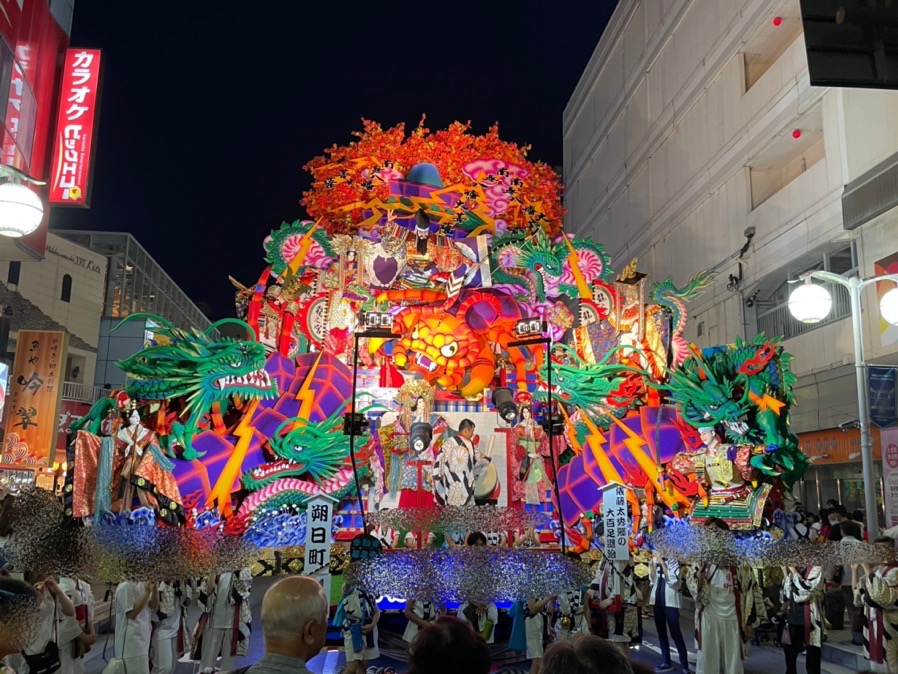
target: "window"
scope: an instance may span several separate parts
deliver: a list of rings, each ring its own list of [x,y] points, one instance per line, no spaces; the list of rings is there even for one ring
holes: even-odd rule
[[[772,290],[765,292],[762,288],[757,301],[757,330],[769,336],[781,335],[788,339],[850,316],[851,312],[849,292],[844,286],[833,284],[825,284],[833,299],[832,309],[827,317],[819,323],[808,324],[797,321],[788,309],[788,298],[793,286],[788,280],[798,278],[804,273],[814,270],[823,270],[847,276],[857,275],[857,260],[854,242],[841,248],[805,259],[803,264],[797,265],[798,272],[789,271],[785,279],[774,286]]]
[[[21,269],[21,261],[11,261],[9,264],[9,268],[7,277],[7,281],[8,285],[15,286],[19,284],[20,273]]]
[[[61,301],[66,302],[70,302],[71,298],[72,284],[72,278],[70,274],[65,274],[62,279],[61,297]]]

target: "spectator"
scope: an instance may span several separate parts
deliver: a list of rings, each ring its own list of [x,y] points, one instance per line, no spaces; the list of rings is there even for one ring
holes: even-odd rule
[[[320,652],[325,642],[329,613],[329,604],[321,585],[313,579],[305,576],[289,576],[277,582],[268,589],[262,600],[261,617],[265,646],[265,655],[254,665],[248,668],[252,674],[312,674],[306,663]]]
[[[0,625],[4,626],[0,634],[0,672],[4,668],[3,661],[10,656],[16,657],[27,645],[40,619],[40,602],[37,592],[27,583],[0,575]],[[15,674],[11,667],[6,667],[7,671]]]
[[[149,654],[152,629],[151,614],[158,609],[158,593],[154,583],[147,583],[126,581],[119,584],[115,592],[114,600],[116,616],[115,627],[114,657],[123,661],[127,674],[149,674]]]
[[[488,674],[491,664],[490,653],[485,641],[463,622],[452,617],[442,617],[434,624],[420,630],[409,650],[409,674]]]
[[[851,640],[854,645],[863,645],[863,615],[860,607],[856,606],[854,600],[854,588],[852,584],[852,577],[846,568],[841,575],[841,591],[844,603],[847,609],[851,631]],[[860,544],[862,535],[860,526],[857,522],[846,520],[839,525],[842,535],[840,546],[847,547]]]
[[[625,655],[614,643],[589,634],[581,633],[569,640],[556,642],[547,648],[544,655],[541,674],[632,674],[633,670]]]

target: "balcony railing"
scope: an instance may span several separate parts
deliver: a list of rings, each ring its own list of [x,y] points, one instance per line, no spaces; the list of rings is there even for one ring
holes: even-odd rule
[[[92,404],[98,400],[110,394],[110,391],[101,387],[97,387],[90,385],[67,381],[63,382],[62,395],[62,399],[77,401]]]
[[[809,324],[798,321],[792,316],[787,304],[782,304],[757,315],[758,332],[763,332],[769,337],[781,335],[786,339],[788,339],[850,316],[851,310],[850,296],[848,290],[840,285],[828,284],[827,286],[832,295],[833,305],[829,314],[824,320],[817,323]]]

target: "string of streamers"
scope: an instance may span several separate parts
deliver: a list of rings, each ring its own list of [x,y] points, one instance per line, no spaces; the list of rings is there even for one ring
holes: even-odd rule
[[[215,528],[198,529],[156,525],[149,519],[144,522],[114,516],[84,527],[65,519],[61,502],[49,491],[35,488],[21,492],[16,498],[11,524],[16,535],[10,539],[11,556],[16,566],[38,574],[77,577],[94,582],[117,583],[126,580],[155,582],[180,578],[198,578],[248,566],[258,553],[248,541],[224,533]]]
[[[720,565],[744,565],[756,568],[788,566],[800,567],[815,566],[829,567],[859,564],[881,564],[890,562],[894,556],[894,550],[858,541],[825,542],[809,542],[805,540],[786,540],[759,536],[743,538],[737,537],[730,533],[710,528],[681,525],[662,528],[648,534],[645,541],[665,557],[691,563],[710,563]]]
[[[381,554],[369,559],[350,563],[344,574],[344,583],[357,585],[375,594],[423,601],[478,602],[512,601],[555,596],[572,588],[578,588],[590,582],[591,574],[588,566],[561,554],[531,550],[508,550],[485,547],[467,547],[443,549],[404,550]]]
[[[427,506],[429,507],[385,509],[368,515],[368,523],[375,526],[395,529],[399,531],[424,531],[438,533],[444,532],[460,533],[467,532],[514,531],[547,525],[550,519],[548,515],[520,509],[489,506]]]

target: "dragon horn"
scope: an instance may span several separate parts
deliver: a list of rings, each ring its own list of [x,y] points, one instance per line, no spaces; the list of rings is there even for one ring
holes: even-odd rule
[[[148,313],[135,313],[127,316],[123,319],[113,328],[111,332],[115,332],[127,322],[137,319],[141,319],[151,321],[159,324],[170,330],[176,330],[177,328],[168,320],[160,316]]]
[[[224,318],[213,323],[203,332],[203,336],[209,337],[211,332],[216,331],[220,325],[231,324],[237,325],[247,331],[247,336],[253,340],[255,339],[255,332],[249,324],[242,320],[235,318]]]

